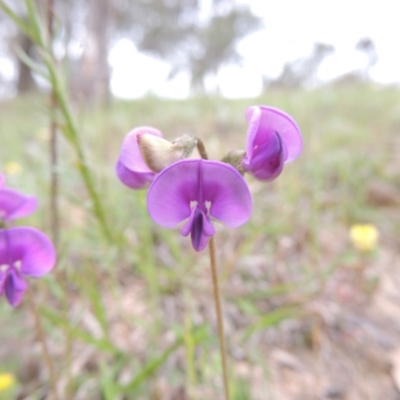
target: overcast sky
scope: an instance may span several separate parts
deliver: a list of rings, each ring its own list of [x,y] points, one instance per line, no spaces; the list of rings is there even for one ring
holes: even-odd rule
[[[230,66],[222,69],[217,78],[222,94],[228,97],[244,97],[255,96],[260,94],[263,74],[272,78],[279,75],[285,63],[311,54],[314,42],[331,43],[335,48],[335,52],[326,58],[319,71],[318,80],[325,81],[350,71],[362,68],[367,64],[366,56],[353,48],[362,37],[370,37],[376,45],[379,61],[371,71],[371,77],[378,82],[387,83],[400,83],[400,57],[398,53],[400,46],[399,0],[249,0],[245,2],[252,7],[253,12],[263,18],[266,27],[243,40],[239,47],[243,60],[242,66]],[[122,40],[114,48],[110,55],[110,62],[113,68],[112,89],[115,95],[130,98],[139,97],[149,92],[163,96],[183,98],[189,94],[189,77],[182,72],[175,80],[168,82],[167,78],[170,66],[163,62],[138,53],[130,41]],[[217,82],[208,82],[212,86]]]

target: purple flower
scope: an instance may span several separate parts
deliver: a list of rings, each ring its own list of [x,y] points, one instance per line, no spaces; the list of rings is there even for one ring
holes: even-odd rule
[[[297,158],[301,151],[302,147],[302,137],[299,128],[294,120],[286,113],[278,109],[265,106],[252,106],[247,109],[246,116],[249,124],[247,133],[246,156],[243,160],[242,165],[244,169],[255,177],[260,180],[274,180],[282,171],[285,162],[289,162]]]
[[[210,237],[215,233],[213,219],[219,220],[229,227],[237,227],[245,223],[250,217],[252,210],[252,202],[250,193],[247,185],[243,178],[236,169],[229,165],[221,162],[198,159],[187,159],[176,162],[163,170],[156,176],[150,187],[147,197],[147,203],[149,214],[154,221],[164,227],[173,228],[184,221],[181,233],[184,237],[190,234],[193,247],[197,252],[203,250],[206,246]]]
[[[138,136],[145,133],[157,136],[158,137],[162,137],[162,133],[157,129],[150,127],[139,127],[134,129],[129,133],[127,135],[123,141],[119,157],[116,167],[116,174],[123,184],[133,189],[140,189],[148,185],[154,178],[155,174],[145,163],[140,152],[138,142]]]
[[[38,204],[35,196],[27,196],[13,189],[6,187],[1,187],[1,177],[0,180],[0,221],[9,221],[27,216],[34,212],[36,209]]]
[[[17,227],[13,228],[0,230],[0,296],[4,294],[11,306],[15,307],[21,302],[24,292],[28,286],[24,276],[30,276],[36,278],[40,277],[49,272],[55,266],[56,255],[54,247],[49,239],[41,232],[33,228],[27,227]]]
[[[0,176],[0,189],[3,187],[4,183],[5,180],[3,175],[1,173]]]

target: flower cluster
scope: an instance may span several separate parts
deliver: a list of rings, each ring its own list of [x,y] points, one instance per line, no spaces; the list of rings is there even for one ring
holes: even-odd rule
[[[163,139],[161,131],[150,127],[139,127],[131,131],[124,139],[116,168],[116,173],[121,182],[132,189],[140,189],[150,185],[147,197],[148,210],[152,219],[162,226],[172,228],[181,225],[181,234],[186,237],[190,234],[193,247],[198,252],[206,247],[209,239],[215,232],[213,220],[220,221],[229,227],[237,227],[245,223],[250,217],[252,210],[252,202],[250,192],[242,174],[247,173],[262,181],[270,181],[279,176],[285,164],[297,158],[302,148],[302,137],[296,122],[286,113],[276,108],[264,106],[252,106],[245,112],[248,123],[246,147],[245,151],[237,150],[228,153],[221,162],[204,159],[187,159],[196,145],[200,148],[198,139],[185,135],[171,143]]]
[[[29,227],[6,227],[9,222],[29,215],[35,211],[37,207],[37,199],[33,196],[26,196],[10,188],[4,186],[4,177],[0,173],[0,292],[0,296],[4,295],[11,306],[15,307],[21,302],[24,292],[28,287],[25,277],[28,276],[36,278],[40,277],[49,272],[55,266],[56,253],[53,245],[46,235],[36,229]]]

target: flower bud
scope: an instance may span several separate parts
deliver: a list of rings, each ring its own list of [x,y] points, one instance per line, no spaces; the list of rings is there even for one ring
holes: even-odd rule
[[[177,161],[189,157],[197,143],[197,139],[186,134],[176,139],[172,143],[160,137],[145,133],[138,135],[138,144],[143,159],[146,164],[153,172],[157,173],[169,165]]]

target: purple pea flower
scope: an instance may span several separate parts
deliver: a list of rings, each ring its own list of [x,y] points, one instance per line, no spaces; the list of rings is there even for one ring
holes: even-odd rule
[[[252,210],[252,202],[250,193],[247,185],[240,173],[233,167],[225,163],[200,159],[185,159],[174,163],[163,170],[156,176],[150,187],[147,197],[147,203],[149,214],[154,221],[164,227],[173,228],[184,222],[181,233],[184,237],[190,234],[193,247],[196,251],[202,251],[206,246],[210,237],[216,232],[213,223],[213,219],[219,220],[229,227],[237,227],[245,223],[250,217]]]
[[[145,133],[153,135],[158,137],[162,137],[162,133],[155,128],[143,126],[145,127],[137,127],[127,134],[122,144],[120,153],[116,168],[116,174],[122,183],[132,189],[141,189],[148,185],[154,178],[155,174],[145,163],[141,154],[138,143],[138,136]]]
[[[1,182],[1,176],[0,179],[0,221],[9,221],[28,216],[36,210],[38,205],[37,200],[35,196],[27,196],[13,189],[6,187],[1,187],[3,182]]]
[[[276,108],[264,106],[251,106],[246,111],[246,117],[249,123],[247,134],[246,155],[243,160],[242,165],[245,171],[250,173],[257,179],[266,181],[275,179],[283,170],[284,163],[289,162],[297,158],[301,151],[302,147],[302,138],[300,130],[295,121],[286,113]]]
[[[17,227],[13,228],[0,230],[0,296],[4,294],[11,306],[16,307],[22,300],[23,294],[28,286],[24,276],[30,276],[36,278],[40,277],[49,272],[55,266],[56,255],[54,247],[50,240],[41,232],[33,228],[27,227]]]

